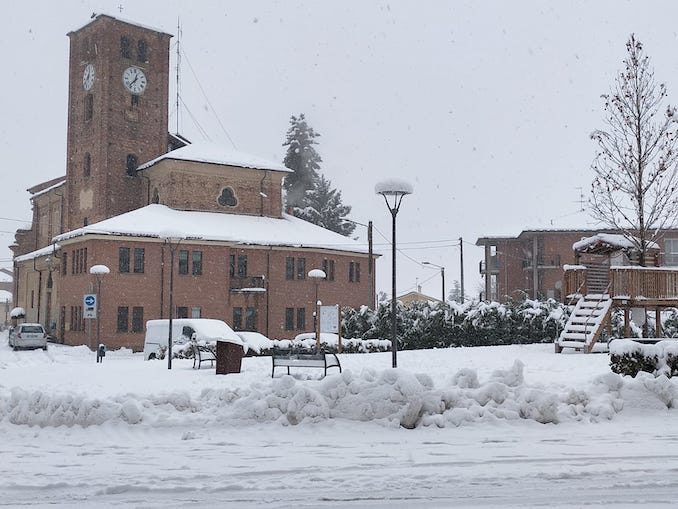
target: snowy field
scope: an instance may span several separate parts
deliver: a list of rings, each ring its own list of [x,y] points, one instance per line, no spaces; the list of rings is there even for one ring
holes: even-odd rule
[[[261,507],[299,508],[586,507],[678,507],[678,410],[678,381],[646,377],[622,378],[609,371],[607,354],[554,354],[552,344],[399,352],[399,370],[390,370],[390,353],[342,355],[343,375],[333,374],[321,381],[319,369],[299,370],[291,377],[270,378],[271,362],[269,358],[244,358],[242,374],[216,376],[214,369],[193,370],[191,361],[177,360],[171,372],[162,361],[144,362],[140,354],[109,352],[100,366],[88,349],[50,345],[48,350],[13,352],[0,335],[0,506],[63,507]]]

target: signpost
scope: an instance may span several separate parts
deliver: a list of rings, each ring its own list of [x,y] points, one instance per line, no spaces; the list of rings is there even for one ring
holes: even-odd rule
[[[83,298],[83,318],[88,319],[97,319],[97,294],[85,294]]]
[[[342,352],[339,304],[330,306],[320,306],[320,318],[319,322],[320,328],[320,332],[333,333],[338,334],[338,352]]]

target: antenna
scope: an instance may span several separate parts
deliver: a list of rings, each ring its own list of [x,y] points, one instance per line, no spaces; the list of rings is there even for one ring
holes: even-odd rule
[[[180,49],[181,31],[180,20],[178,16],[177,21],[177,32],[176,55],[176,133],[179,134],[180,130],[180,64],[181,58]]]

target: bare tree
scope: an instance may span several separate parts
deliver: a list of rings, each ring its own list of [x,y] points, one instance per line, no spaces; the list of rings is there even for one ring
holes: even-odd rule
[[[678,218],[677,173],[678,150],[676,109],[669,105],[662,109],[667,87],[656,82],[649,58],[644,52],[641,42],[632,34],[626,44],[627,52],[623,70],[619,72],[609,94],[603,95],[606,129],[592,132],[591,138],[597,142],[599,149],[592,164],[595,177],[593,182],[590,203],[593,217],[610,227],[619,230],[634,243],[640,254],[639,264],[645,266],[648,244],[656,239],[662,229],[674,227]]]

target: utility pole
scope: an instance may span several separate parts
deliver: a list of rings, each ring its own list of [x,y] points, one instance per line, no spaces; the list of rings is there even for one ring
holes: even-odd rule
[[[464,286],[464,269],[463,246],[463,240],[461,236],[459,239],[460,245],[459,243],[460,249],[460,275],[461,282],[460,280],[461,290],[461,303],[463,304],[465,299]]]
[[[369,255],[368,264],[369,294],[370,309],[375,309],[375,288],[374,273],[373,266],[374,268],[373,247],[373,223],[370,219],[368,222],[368,257]]]

